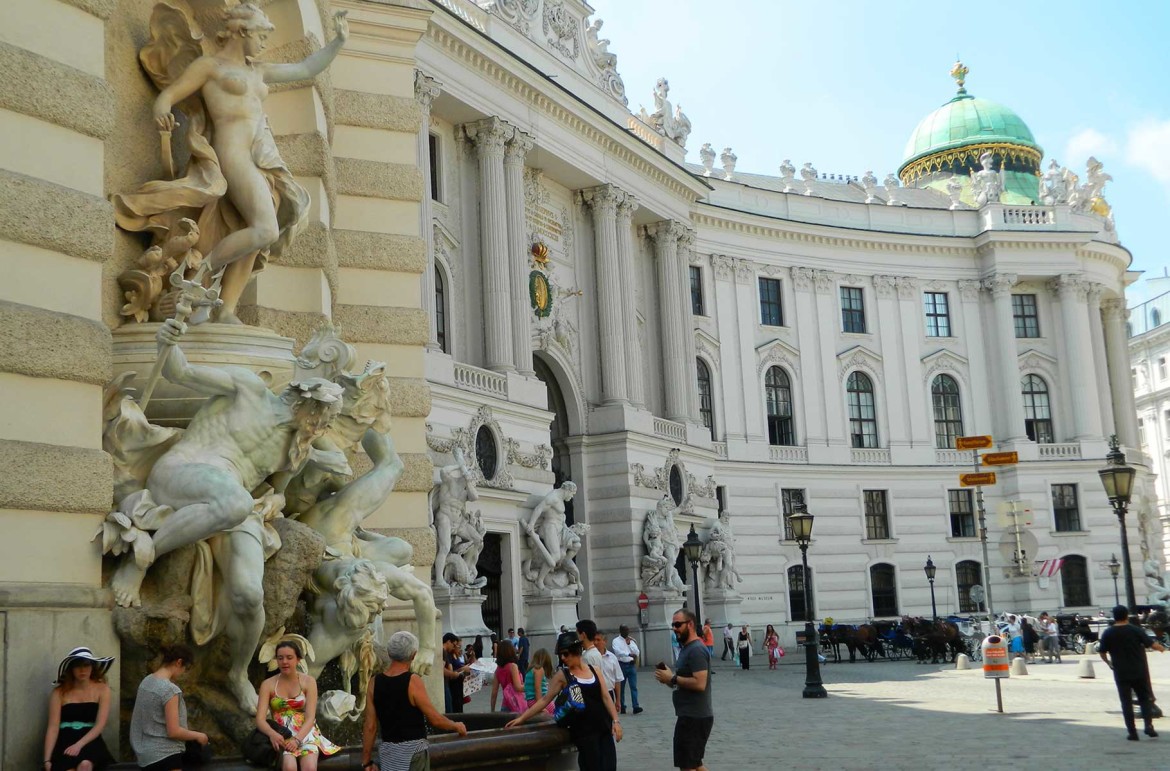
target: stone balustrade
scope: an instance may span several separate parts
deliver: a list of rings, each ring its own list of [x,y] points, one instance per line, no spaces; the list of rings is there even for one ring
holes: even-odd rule
[[[851,463],[859,465],[887,465],[891,463],[891,454],[889,448],[851,448]]]
[[[654,418],[653,425],[654,432],[657,436],[682,442],[686,442],[686,428],[685,424],[672,421],[660,418]]]
[[[1060,443],[1058,444],[1038,444],[1040,460],[1056,460],[1081,459],[1081,449],[1079,443]]]
[[[803,447],[789,446],[769,446],[769,452],[770,458],[773,462],[784,463],[807,463],[808,459],[807,448]]]
[[[457,386],[465,389],[479,392],[507,399],[507,377],[499,374],[470,365],[456,362],[454,366],[454,379]]]

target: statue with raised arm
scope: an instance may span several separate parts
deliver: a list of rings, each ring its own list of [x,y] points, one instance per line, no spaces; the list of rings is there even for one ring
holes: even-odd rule
[[[981,170],[970,172],[974,200],[976,208],[981,208],[990,203],[998,203],[1005,189],[1004,172],[1002,165],[999,171],[992,170],[994,159],[993,153],[985,152],[980,157],[979,161],[981,166]]]
[[[553,588],[548,585],[550,574],[560,569],[565,558],[567,522],[566,503],[574,497],[578,487],[574,482],[566,481],[558,488],[552,490],[536,505],[528,516],[521,518],[521,524],[527,536],[532,555],[523,565],[523,572],[539,594],[549,594]]]
[[[643,536],[649,554],[655,561],[664,560],[664,568],[658,578],[650,585],[657,585],[679,592],[685,591],[685,585],[675,569],[682,542],[673,516],[683,509],[688,502],[685,498],[682,506],[676,506],[669,495],[664,495],[657,504],[655,511],[648,514]],[[644,563],[643,570],[648,566]],[[652,519],[653,527],[649,524]]]
[[[735,567],[734,543],[729,511],[721,511],[718,519],[708,531],[708,538],[701,551],[700,562],[704,565],[706,572],[705,582],[708,589],[730,589],[734,587],[734,582],[742,582],[742,578]]]
[[[1165,608],[1170,606],[1170,585],[1166,581],[1159,564],[1156,560],[1146,560],[1143,566],[1144,578],[1149,591],[1147,602],[1152,605],[1160,605]]]
[[[437,551],[434,566],[434,586],[442,588],[450,588],[445,575],[447,563],[453,545],[452,539],[456,526],[465,518],[466,504],[479,499],[475,481],[465,461],[462,448],[456,446],[452,452],[456,463],[440,468],[440,481],[435,491],[435,504],[433,508],[433,518],[437,544]]]
[[[156,5],[151,22],[151,39],[140,52],[141,64],[160,91],[152,110],[160,135],[166,179],[148,182],[136,192],[112,196],[117,224],[128,231],[151,231],[156,245],[163,245],[184,217],[199,223],[196,252],[204,257],[199,265],[184,263],[177,268],[188,280],[221,282],[223,304],[217,320],[237,324],[236,305],[251,276],[287,248],[305,222],[310,198],[282,161],[262,106],[270,85],[313,79],[328,67],[349,37],[344,10],[334,15],[334,39],[297,63],[268,63],[258,60],[274,27],[260,7],[248,1],[223,8],[217,30],[200,30],[192,5],[205,13],[206,0],[175,1]],[[185,116],[189,161],[181,178],[176,175],[170,140],[176,125],[175,107]],[[127,311],[142,319],[144,309],[132,300]]]
[[[1067,202],[1069,193],[1068,183],[1069,175],[1067,169],[1061,168],[1056,160],[1051,160],[1048,169],[1043,175],[1040,186],[1041,200],[1044,205],[1062,204]]]

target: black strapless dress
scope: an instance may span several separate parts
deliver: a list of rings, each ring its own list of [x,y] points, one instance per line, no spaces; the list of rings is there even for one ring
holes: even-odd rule
[[[97,718],[99,707],[98,702],[64,703],[61,710],[61,726],[51,757],[51,771],[68,771],[75,768],[83,761],[88,760],[93,764],[95,771],[99,771],[115,761],[101,736],[86,744],[75,758],[67,755],[63,752],[90,731]]]

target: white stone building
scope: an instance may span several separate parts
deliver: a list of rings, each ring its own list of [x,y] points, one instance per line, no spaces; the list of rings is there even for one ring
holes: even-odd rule
[[[437,466],[450,462],[452,441],[471,449],[486,473],[477,503],[490,536],[479,566],[489,580],[484,618],[493,629],[523,626],[543,635],[549,616],[526,594],[520,566],[528,551],[518,518],[556,479],[579,484],[573,515],[593,527],[577,560],[586,586],[577,611],[609,628],[635,621],[644,518],[665,492],[686,505],[676,524],[706,533],[721,507],[730,512],[740,576],[732,590],[704,591],[703,614],[716,621],[784,624],[788,641],[802,617],[800,552],[783,527],[793,496],[802,496],[816,519],[810,558],[815,616],[850,622],[932,612],[923,566],[929,555],[939,570],[935,587],[939,614],[975,610],[969,587],[984,580],[972,491],[958,485],[972,458],[951,448],[956,435],[994,434],[998,449],[1018,451],[1020,465],[999,468],[999,484],[985,489],[994,608],[1083,611],[1114,602],[1107,561],[1118,550],[1118,525],[1097,479],[1110,433],[1137,448],[1122,299],[1131,255],[1118,243],[1101,190],[1053,170],[1041,179],[1041,150],[1018,115],[963,90],[949,102],[922,122],[912,138],[898,179],[828,177],[786,162],[774,178],[737,172],[735,153],[702,147],[702,166],[683,162],[691,126],[660,81],[653,114],[631,114],[626,91],[650,98],[652,83],[626,85],[581,0],[438,0],[419,50],[418,98],[424,112],[417,147],[431,193],[421,213],[433,267],[422,290],[432,318],[425,372],[433,394],[429,444]],[[1139,495],[1130,517],[1135,575],[1149,544],[1161,543],[1150,499]],[[661,645],[669,613],[682,599],[651,590],[650,636]],[[1062,558],[1064,567],[1052,579],[1032,576],[1035,562]],[[1016,528],[996,512],[1011,500],[1028,502]],[[989,151],[994,171],[969,176]],[[1145,458],[1129,449],[1146,488]]]
[[[1167,519],[1170,514],[1170,395],[1170,279],[1164,276],[1148,279],[1131,290],[1129,316],[1127,326],[1140,442],[1143,451],[1150,459],[1150,471],[1155,477],[1156,499],[1154,503],[1164,539],[1170,532]],[[1161,552],[1155,556],[1164,568],[1170,554],[1170,542],[1163,540]]]

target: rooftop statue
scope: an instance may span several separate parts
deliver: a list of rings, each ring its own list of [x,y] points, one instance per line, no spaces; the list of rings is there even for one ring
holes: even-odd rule
[[[865,204],[872,204],[880,202],[880,199],[877,197],[876,192],[878,181],[872,170],[867,170],[860,180],[860,182],[866,194]]]
[[[1005,189],[1004,170],[1002,164],[999,171],[992,170],[994,159],[993,153],[985,152],[980,157],[981,170],[970,172],[973,196],[976,208],[981,208],[990,203],[998,203]]]
[[[716,154],[710,143],[704,143],[699,151],[699,155],[701,163],[704,168],[704,176],[709,177],[712,175]]]
[[[1067,168],[1061,168],[1055,159],[1050,161],[1048,169],[1044,174],[1041,180],[1040,189],[1041,202],[1045,205],[1063,204],[1068,202],[1070,191],[1070,181],[1075,182],[1075,178]]]
[[[334,40],[298,63],[283,64],[259,62],[273,25],[262,11],[250,1],[223,9],[220,30],[200,30],[186,2],[156,4],[151,21],[151,38],[138,55],[142,65],[160,92],[152,109],[160,137],[165,179],[148,182],[135,192],[112,196],[117,224],[125,230],[151,232],[154,245],[171,254],[179,278],[222,284],[219,322],[240,323],[236,315],[237,302],[252,275],[288,247],[306,220],[310,198],[282,161],[262,106],[270,85],[313,79],[329,66],[349,36],[344,10],[334,15]],[[124,314],[141,320],[163,296],[148,298],[140,287],[143,276],[131,277]],[[170,140],[176,127],[175,108],[185,117],[189,162],[178,177]],[[195,243],[187,246],[182,261],[171,243],[177,233],[192,233],[182,219],[197,223]],[[157,265],[147,269],[147,274],[158,273]]]
[[[680,107],[676,111],[668,98],[669,90],[669,84],[667,78],[660,78],[656,83],[653,94],[654,102],[654,112],[647,114],[643,107],[640,113],[639,118],[650,125],[659,133],[683,147],[691,131],[691,123]]]
[[[724,179],[728,181],[732,181],[737,161],[737,155],[733,152],[731,147],[725,147],[720,155],[720,160],[724,173]]]
[[[1112,180],[1111,176],[1103,171],[1103,164],[1094,157],[1089,157],[1086,166],[1086,183],[1078,186],[1079,179],[1074,175],[1070,174],[1069,195],[1068,203],[1076,211],[1084,213],[1091,212],[1106,219],[1107,229],[1112,229],[1112,223],[1111,208],[1104,196],[1105,185]]]
[[[585,33],[586,43],[594,62],[598,68],[604,70],[616,68],[617,56],[609,51],[608,46],[611,41],[607,39],[599,39],[599,33],[604,21],[596,18],[587,28]]]

